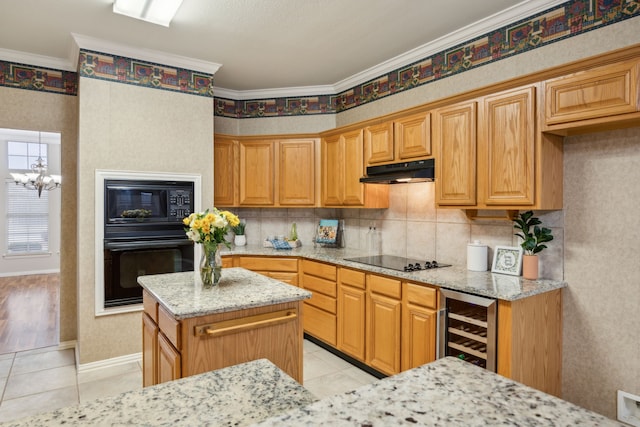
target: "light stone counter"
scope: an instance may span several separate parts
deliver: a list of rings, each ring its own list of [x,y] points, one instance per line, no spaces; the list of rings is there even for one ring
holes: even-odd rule
[[[83,425],[90,426],[221,426],[248,425],[316,401],[312,394],[266,359],[255,361],[197,375],[122,394],[109,398],[102,398],[91,402],[21,419],[1,425],[18,427],[35,426]]]
[[[304,407],[261,422],[258,426],[368,426],[372,427],[401,426],[462,426],[466,427],[509,426],[623,426],[608,418],[457,359],[448,357],[359,388],[354,391],[329,397]]]
[[[402,272],[344,260],[350,258],[369,255],[368,253],[356,250],[307,246],[286,250],[281,250],[252,245],[227,249],[223,249],[222,255],[247,255],[299,257],[328,262],[334,264],[412,281],[434,285],[444,288],[497,299],[512,301],[566,287],[566,282],[551,280],[526,280],[521,277],[487,272],[475,272],[466,270],[466,266],[456,265],[442,268],[409,272]]]
[[[608,418],[457,359],[448,357],[356,389],[352,391],[316,401],[310,393],[265,359],[198,375],[48,413],[30,417],[2,425],[19,427],[64,425],[135,426],[311,426],[469,426],[624,426]]]
[[[138,277],[138,283],[149,292],[178,320],[218,313],[227,312],[303,300],[311,297],[311,292],[302,289],[242,268],[224,268],[219,285],[210,289],[203,289],[194,272],[173,273],[142,276]]]

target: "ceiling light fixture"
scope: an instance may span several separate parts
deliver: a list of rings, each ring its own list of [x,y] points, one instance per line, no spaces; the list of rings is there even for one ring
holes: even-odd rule
[[[113,7],[113,12],[166,27],[169,27],[169,24],[177,12],[183,0],[114,0]]]
[[[40,197],[43,190],[49,191],[61,186],[61,175],[47,175],[47,166],[44,162],[41,156],[41,134],[39,131],[39,155],[36,161],[36,163],[31,165],[32,173],[20,174],[22,173],[10,173],[13,179],[17,185],[22,185],[28,189],[33,189],[38,191],[38,197]]]

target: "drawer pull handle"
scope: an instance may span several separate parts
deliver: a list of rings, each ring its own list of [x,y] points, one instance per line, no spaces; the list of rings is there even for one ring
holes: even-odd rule
[[[230,334],[242,332],[246,330],[254,329],[262,327],[271,326],[291,321],[297,317],[297,311],[294,309],[283,310],[224,321],[204,325],[196,326],[194,329],[195,336],[204,336],[213,337],[222,336]]]

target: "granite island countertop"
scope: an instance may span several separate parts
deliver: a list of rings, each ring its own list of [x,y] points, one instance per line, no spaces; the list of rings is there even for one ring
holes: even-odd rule
[[[297,257],[326,262],[337,265],[385,275],[403,280],[434,285],[439,287],[502,300],[512,301],[567,287],[567,282],[562,281],[542,279],[536,280],[528,280],[521,277],[488,272],[477,272],[467,270],[466,265],[454,265],[442,268],[409,272],[403,272],[345,260],[349,258],[371,255],[360,250],[306,246],[285,250],[253,245],[238,247],[224,248],[221,255],[264,256],[274,256]]]
[[[447,357],[433,362],[375,382],[346,393],[329,397],[303,407],[260,422],[255,426],[366,426],[370,427],[403,426],[462,426],[466,427],[505,426],[624,426],[608,418],[468,363],[452,357]]]
[[[308,404],[318,399],[267,359],[258,360],[168,382],[107,398],[102,398],[89,402],[0,424],[13,427],[70,425],[105,426],[230,426],[248,425]]]
[[[222,277],[218,286],[204,290],[194,272],[184,272],[142,276],[138,277],[138,283],[153,296],[178,320],[206,315],[233,311],[303,300],[311,297],[311,292],[245,269],[236,267],[223,269]]]
[[[448,357],[344,393],[317,400],[304,388],[268,361],[263,359],[157,385],[19,420],[2,425],[17,427],[37,425],[111,425],[172,426],[228,425],[287,426],[424,426],[586,426],[624,426],[608,418],[455,358]]]

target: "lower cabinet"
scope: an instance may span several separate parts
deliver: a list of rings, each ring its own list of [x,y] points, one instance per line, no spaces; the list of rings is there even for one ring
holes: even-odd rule
[[[401,367],[402,371],[411,369],[424,364],[434,361],[436,357],[437,315],[438,299],[438,293],[436,289],[411,283],[403,282],[402,328],[402,345],[401,352],[402,356]]]
[[[286,257],[269,257],[247,256],[236,256],[229,262],[231,266],[244,268],[267,276],[295,286],[299,286],[298,273],[298,259]]]
[[[366,350],[365,344],[366,334],[366,280],[365,273],[360,271],[344,268],[339,268],[338,273],[338,311],[337,315],[338,335],[338,343],[337,348],[344,353],[362,362],[365,362]]]
[[[368,274],[366,279],[368,288],[366,309],[367,327],[367,339],[366,364],[387,375],[392,375],[400,372],[401,366],[400,356],[401,350],[401,284],[399,280]]]
[[[299,382],[303,382],[302,347],[302,328],[301,315],[302,301],[297,301],[253,308],[193,317],[180,320],[174,318],[145,290],[143,294],[144,312],[142,316],[143,362],[143,386],[148,386],[263,358],[267,358],[287,374]]]

